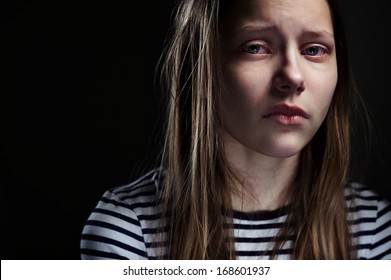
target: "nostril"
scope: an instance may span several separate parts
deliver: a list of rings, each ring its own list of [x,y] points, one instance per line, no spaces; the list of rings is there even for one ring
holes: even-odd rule
[[[273,82],[274,88],[279,92],[283,94],[301,94],[305,89],[304,80],[300,77],[290,77],[287,75],[282,75],[285,73],[280,73],[280,75],[275,76]]]

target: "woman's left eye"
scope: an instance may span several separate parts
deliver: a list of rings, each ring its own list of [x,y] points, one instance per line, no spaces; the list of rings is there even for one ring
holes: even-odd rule
[[[311,46],[309,47],[304,49],[302,52],[303,55],[314,56],[321,56],[325,54],[326,52],[326,51],[323,47],[317,46]]]

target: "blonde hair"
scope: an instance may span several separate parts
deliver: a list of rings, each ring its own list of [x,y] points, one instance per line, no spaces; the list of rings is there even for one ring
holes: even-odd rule
[[[166,134],[162,157],[162,165],[166,170],[163,191],[164,212],[169,226],[168,234],[168,248],[165,257],[172,259],[235,259],[235,252],[232,238],[233,232],[226,225],[232,224],[231,201],[229,183],[234,177],[223,155],[222,140],[222,126],[220,118],[220,72],[217,52],[220,40],[219,25],[219,18],[230,1],[206,0],[188,0],[179,2],[174,20],[174,27],[161,63],[161,89],[168,94]],[[355,258],[349,230],[344,192],[349,172],[350,148],[350,135],[349,106],[358,96],[351,78],[346,49],[346,44],[341,23],[336,6],[336,1],[328,1],[333,19],[336,44],[339,79],[329,111],[323,124],[312,140],[301,152],[300,165],[294,185],[295,197],[291,205],[291,212],[279,235],[275,239],[274,253],[283,245],[283,237],[293,232],[295,237],[292,257],[296,259],[344,259]]]

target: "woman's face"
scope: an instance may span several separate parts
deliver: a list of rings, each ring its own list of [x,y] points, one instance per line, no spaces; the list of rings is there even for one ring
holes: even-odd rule
[[[280,158],[286,158],[298,154],[312,138],[325,118],[337,83],[337,63],[333,29],[329,7],[326,0],[260,0],[242,1],[236,0],[224,16],[222,32],[223,39],[222,44],[223,104],[223,123],[225,130],[225,140],[260,154]]]

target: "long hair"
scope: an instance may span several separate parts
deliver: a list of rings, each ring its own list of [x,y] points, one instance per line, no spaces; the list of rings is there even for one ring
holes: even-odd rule
[[[178,2],[171,36],[160,62],[161,69],[161,90],[167,93],[167,120],[165,128],[165,139],[162,155],[162,165],[166,170],[163,189],[164,222],[168,223],[166,259],[235,259],[235,251],[232,237],[233,231],[229,229],[232,224],[230,180],[234,177],[223,153],[220,95],[220,65],[217,53],[221,36],[219,18],[230,1],[208,0],[187,0]],[[301,152],[299,167],[294,186],[295,194],[286,223],[275,240],[274,253],[284,245],[283,237],[293,232],[296,237],[293,243],[292,257],[296,259],[347,259],[355,257],[347,220],[346,204],[344,194],[349,173],[350,147],[350,113],[353,103],[358,100],[348,61],[346,44],[341,20],[337,6],[337,1],[329,0],[329,4],[332,16],[337,53],[338,81],[328,114],[316,135]]]

